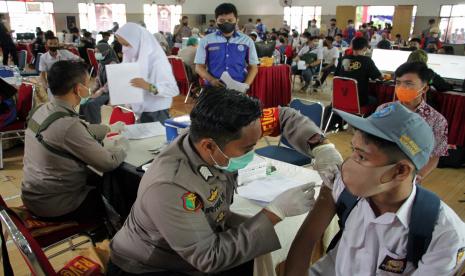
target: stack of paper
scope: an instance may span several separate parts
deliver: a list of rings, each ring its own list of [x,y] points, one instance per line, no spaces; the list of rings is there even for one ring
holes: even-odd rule
[[[130,125],[127,125],[122,133],[122,135],[128,139],[141,139],[153,137],[158,136],[165,135],[166,133],[165,127],[159,122],[154,122],[150,123],[146,123]]]
[[[221,81],[223,81],[226,86],[227,89],[235,90],[240,92],[244,93],[248,90],[249,86],[247,84],[239,82],[233,79],[227,71],[225,71],[221,76]]]
[[[122,63],[120,64],[112,64],[106,65],[106,72],[108,81],[108,85],[110,96],[110,101],[111,105],[128,104],[142,103],[144,99],[143,98],[143,93],[142,89],[134,87],[130,84],[130,81],[135,78],[141,77],[139,63]]]
[[[307,183],[304,181],[300,181],[275,173],[275,174],[262,178],[255,180],[244,185],[238,187],[238,194],[242,197],[253,200],[266,203],[270,202],[274,199],[280,194],[290,189]]]

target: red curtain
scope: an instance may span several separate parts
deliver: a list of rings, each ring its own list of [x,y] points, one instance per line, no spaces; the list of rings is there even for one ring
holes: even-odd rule
[[[264,108],[280,106],[285,106],[289,104],[291,99],[291,71],[289,65],[275,65],[277,66],[265,67],[259,67],[258,73],[249,91],[249,95],[260,100]]]

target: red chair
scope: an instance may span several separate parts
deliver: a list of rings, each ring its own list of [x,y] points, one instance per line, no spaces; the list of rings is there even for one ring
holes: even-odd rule
[[[56,276],[61,275],[87,275],[92,276],[103,275],[101,271],[100,265],[87,258],[80,256],[73,259],[69,262],[58,272],[55,271],[41,247],[21,221],[11,209],[2,206],[0,213],[0,218],[6,227],[11,237],[29,268],[32,275]],[[8,251],[3,252],[3,263],[9,268],[9,272],[5,271],[4,274],[8,276],[12,271],[8,255]],[[0,225],[0,231],[2,230]]]
[[[12,123],[0,129],[0,169],[3,169],[3,151],[2,144],[3,140],[8,140],[19,139],[24,140],[24,136],[26,125],[28,115],[31,109],[34,104],[35,92],[35,86],[26,84],[22,84],[18,90],[16,105],[17,115],[17,119]]]
[[[91,63],[92,67],[90,74],[92,76],[93,73],[98,71],[99,65],[97,60],[95,56],[95,50],[90,48],[87,48],[86,50],[89,61]]]
[[[174,56],[169,56],[168,59],[172,67],[173,73],[178,85],[179,91],[180,89],[181,94],[186,95],[185,102],[186,103],[191,91],[193,85],[194,84],[189,82],[185,65],[182,59]]]
[[[180,49],[177,47],[172,47],[171,50],[171,55],[175,55],[175,57],[178,53]]]
[[[66,49],[68,50],[74,54],[74,55],[79,56],[80,56],[79,50],[75,47],[70,47]]]
[[[333,110],[336,109],[344,111],[349,113],[358,115],[363,117],[374,110],[377,106],[360,106],[359,97],[358,91],[357,80],[349,78],[339,77],[333,77],[333,87],[332,104]],[[325,134],[327,130],[331,121],[334,111],[332,111],[328,121],[325,128]]]
[[[118,122],[122,122],[126,124],[126,125],[130,125],[135,124],[136,120],[136,116],[134,112],[132,110],[119,106],[115,106],[117,107],[114,107],[110,116],[109,123],[110,125],[115,123]]]

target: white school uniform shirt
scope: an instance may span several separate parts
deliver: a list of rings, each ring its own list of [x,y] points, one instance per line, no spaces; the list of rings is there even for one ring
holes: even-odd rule
[[[332,59],[336,59],[335,64],[333,65],[337,66],[337,61],[339,57],[339,50],[335,47],[331,47],[333,48],[329,49],[326,47],[323,48],[324,63],[327,64],[331,63],[334,60]]]
[[[171,66],[165,53],[158,42],[152,34],[138,24],[130,22],[119,28],[116,34],[127,40],[133,48],[131,54],[123,53],[123,62],[136,62],[140,65],[141,77],[156,87],[159,94],[155,95],[149,91],[143,91],[143,103],[131,104],[132,110],[140,117],[143,112],[154,112],[171,108],[172,98],[178,95],[179,91]]]
[[[416,187],[413,183],[413,189],[411,194],[396,213],[386,213],[380,216],[376,217],[367,199],[362,198],[354,208],[347,219],[343,233],[338,245],[310,269],[310,275],[404,275],[439,276],[453,275],[464,261],[465,239],[465,224],[450,207],[441,201],[437,224],[434,229],[430,245],[415,269],[412,263],[406,261],[407,245],[411,210],[416,193]],[[335,203],[345,188],[340,176],[337,176],[332,192]],[[406,263],[405,269],[401,272],[388,272],[388,265],[404,264],[402,262]]]
[[[52,57],[49,52],[44,53],[40,58],[39,65],[39,71],[42,72],[48,72],[54,63],[61,60],[71,60],[78,61],[82,59],[78,56],[67,50],[62,49],[64,50],[57,50],[57,54],[56,57]]]

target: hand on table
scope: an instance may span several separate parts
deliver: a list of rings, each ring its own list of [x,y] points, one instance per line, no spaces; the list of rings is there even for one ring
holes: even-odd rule
[[[314,181],[306,184],[290,189],[282,193],[275,198],[265,209],[273,213],[277,216],[282,220],[286,217],[290,217],[300,215],[305,213],[311,210],[315,202],[314,196],[316,191],[314,189],[315,185]]]
[[[134,87],[140,88],[144,90],[149,90],[150,88],[150,83],[146,82],[143,78],[135,78],[130,81],[130,84]]]

